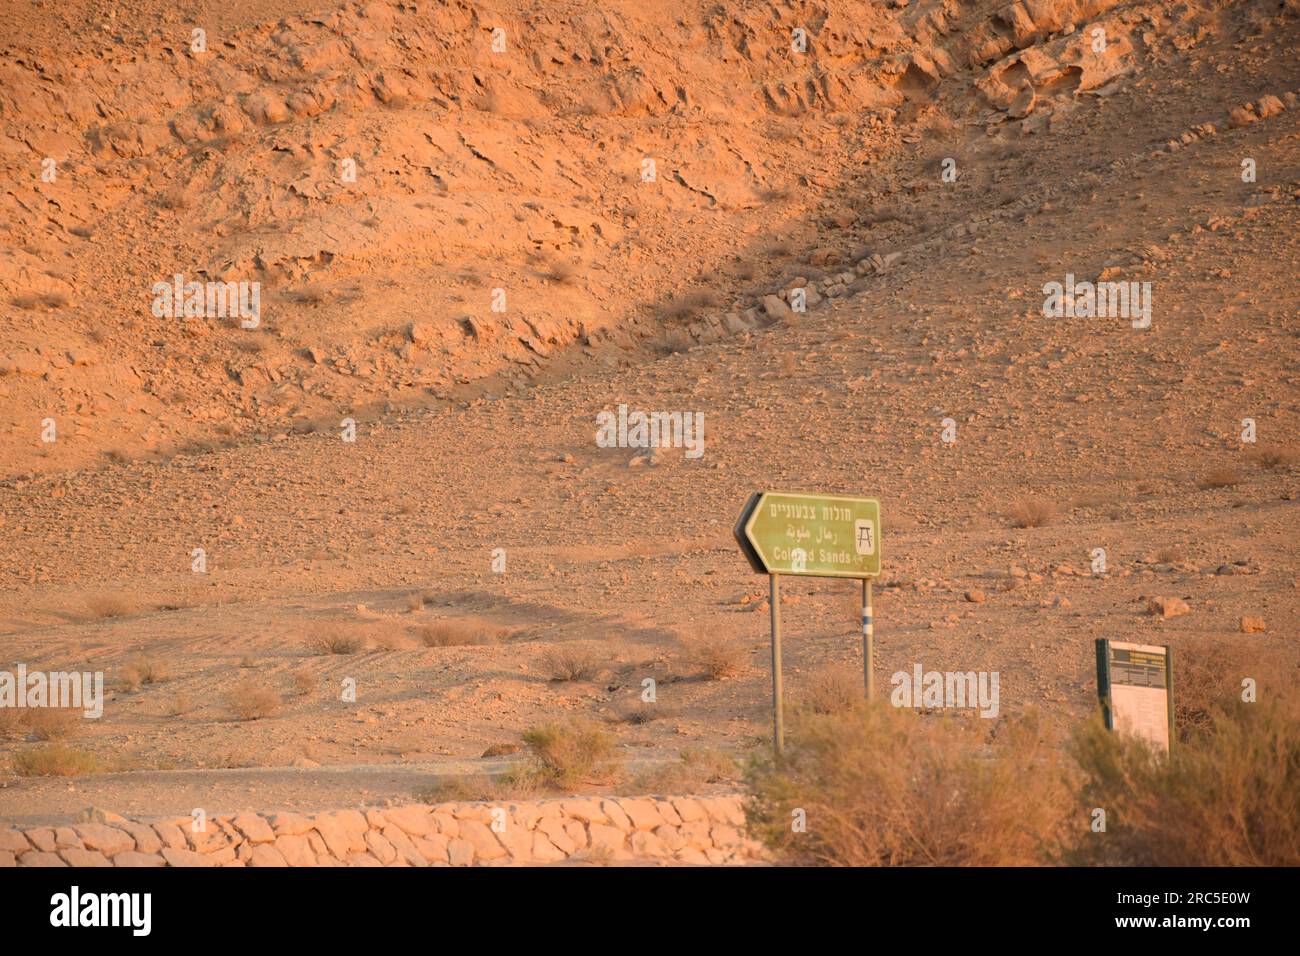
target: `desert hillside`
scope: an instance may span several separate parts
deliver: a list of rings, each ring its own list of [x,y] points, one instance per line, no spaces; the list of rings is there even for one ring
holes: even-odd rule
[[[731,528],[751,491],[787,487],[880,498],[883,572],[876,588],[877,682],[910,667],[999,672],[1004,715],[1038,713],[1050,747],[1096,707],[1094,639],[1170,644],[1190,661],[1243,660],[1265,694],[1293,691],[1300,662],[1300,570],[1296,563],[1300,390],[1300,3],[1084,0],[829,2],[226,2],[6,0],[0,41],[0,667],[104,672],[108,696],[102,719],[0,723],[0,824],[66,822],[91,804],[130,816],[330,808],[461,795],[521,757],[521,736],[552,721],[581,717],[611,734],[621,771],[573,789],[607,793],[731,792],[737,760],[766,743],[770,717],[767,582],[744,563]],[[860,678],[857,591],[851,582],[803,579],[785,584],[787,693],[804,701]],[[602,447],[597,421],[620,407],[703,415],[701,449]],[[1045,315],[1045,286],[1078,280],[1146,288],[1147,316]],[[189,283],[248,289],[242,314],[185,313]],[[53,746],[70,765],[32,770]]]

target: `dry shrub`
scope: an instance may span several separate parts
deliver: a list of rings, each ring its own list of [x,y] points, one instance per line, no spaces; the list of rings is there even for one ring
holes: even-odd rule
[[[158,683],[166,679],[168,675],[164,666],[146,656],[141,656],[128,663],[123,670],[123,679],[128,691],[137,691],[141,686]]]
[[[1116,497],[1112,491],[1099,491],[1080,492],[1071,499],[1071,508],[1100,509],[1114,504]]]
[[[190,712],[193,708],[193,703],[188,693],[181,691],[177,691],[171,698],[167,706],[166,713],[167,716],[176,717],[182,716]]]
[[[669,718],[676,715],[677,711],[657,701],[651,702],[641,700],[639,694],[633,702],[615,709],[616,719],[621,722],[633,725],[640,725],[647,724],[655,720]]]
[[[45,293],[24,293],[13,297],[10,302],[16,307],[26,311],[31,311],[39,308],[49,310],[61,308],[67,305],[69,300],[66,294],[60,291]]]
[[[559,682],[570,681],[586,681],[595,678],[601,670],[601,654],[594,645],[579,643],[564,643],[551,648],[543,653],[540,660],[542,669],[550,680]]]
[[[14,739],[21,736],[25,733],[22,717],[22,710],[11,706],[0,706],[0,740]]]
[[[1171,643],[1173,657],[1175,725],[1180,740],[1185,741],[1211,733],[1217,716],[1255,705],[1242,703],[1243,679],[1250,678],[1255,681],[1258,701],[1287,696],[1300,697],[1300,651],[1290,650],[1280,642],[1240,635],[1186,635]]]
[[[246,679],[232,686],[225,696],[226,707],[233,716],[240,720],[255,720],[270,716],[280,708],[283,702],[279,694],[265,684],[254,679]]]
[[[384,625],[371,629],[370,636],[371,640],[376,648],[385,651],[393,651],[411,648],[412,642],[403,628],[395,627],[388,625]]]
[[[488,802],[497,800],[507,796],[508,786],[503,786],[486,774],[443,777],[428,790],[418,795],[421,802],[433,805],[449,803],[472,802]]]
[[[516,768],[509,781],[514,785],[534,782],[541,787],[566,788],[595,778],[607,776],[614,769],[616,746],[614,738],[588,719],[574,718],[564,723],[552,723],[531,729],[523,734],[523,741],[529,747],[532,764]]]
[[[795,122],[775,121],[769,127],[767,136],[772,140],[778,142],[792,142],[801,138],[803,129]]]
[[[83,727],[84,713],[81,708],[36,707],[27,709],[22,719],[32,736],[37,740],[46,741],[65,740],[78,734]]]
[[[820,714],[842,713],[851,709],[865,697],[863,673],[857,668],[844,663],[832,663],[819,668],[811,674],[805,683],[799,703],[813,712]]]
[[[61,744],[51,744],[15,754],[12,759],[14,771],[20,777],[49,776],[74,776],[105,771],[106,766],[102,760],[91,753]]]
[[[1235,467],[1221,467],[1210,471],[1200,480],[1199,487],[1204,490],[1222,489],[1232,487],[1240,483],[1242,479],[1240,472]]]
[[[472,802],[496,802],[534,798],[554,788],[533,763],[522,763],[512,767],[502,774],[495,776],[483,773],[441,777],[431,788],[420,795],[421,801],[430,804]]]
[[[716,307],[719,303],[719,298],[715,293],[704,290],[697,290],[674,298],[663,304],[659,310],[659,317],[664,320],[671,321],[684,321],[693,317],[701,310]]]
[[[184,188],[178,184],[171,187],[159,196],[157,202],[161,208],[173,210],[182,210],[188,206],[188,200]]]
[[[119,594],[105,594],[86,599],[86,609],[92,619],[103,619],[120,617],[130,615],[138,610],[138,604],[128,596]]]
[[[565,285],[574,283],[578,277],[577,267],[571,261],[556,257],[548,261],[541,273],[542,277],[558,284]]]
[[[1071,863],[1134,866],[1300,866],[1300,701],[1293,695],[1240,706],[1216,716],[1212,731],[1176,745],[1167,758],[1136,738],[1115,735],[1095,719],[1075,736],[1074,756],[1083,772],[1077,806],[1106,809],[1106,832],[1094,833],[1084,824],[1065,858]]]
[[[425,647],[436,647],[486,645],[499,643],[509,634],[506,629],[475,618],[450,618],[418,626],[415,632]]]
[[[295,694],[302,696],[311,693],[319,684],[319,677],[307,669],[298,669],[291,674],[291,685]]]
[[[1015,502],[1010,509],[1009,516],[1012,526],[1018,528],[1027,528],[1044,526],[1052,522],[1059,514],[1059,509],[1056,504],[1041,499],[1025,498]]]
[[[1295,449],[1277,445],[1264,445],[1253,449],[1247,453],[1247,458],[1260,467],[1271,470],[1278,469],[1290,469],[1296,466],[1300,459],[1300,454]]]
[[[1023,865],[1038,862],[1043,847],[1055,844],[1065,792],[1033,717],[1000,722],[997,736],[989,743],[982,738],[986,722],[927,717],[882,703],[864,703],[841,715],[796,714],[783,759],[763,751],[751,761],[746,777],[752,795],[746,809],[751,832],[787,863],[858,866],[897,865]],[[791,824],[796,808],[806,811],[807,832],[794,833]]]
[[[196,763],[199,768],[206,769],[239,769],[255,766],[256,762],[247,752],[235,751],[215,750],[196,757]]]
[[[710,784],[730,783],[737,778],[739,769],[734,759],[721,750],[709,748],[689,748],[680,752],[678,760],[648,770],[636,777],[633,782],[633,788],[638,792],[668,795],[689,795],[697,793]]]
[[[687,663],[701,671],[705,678],[711,680],[725,679],[738,673],[744,665],[746,657],[745,647],[735,639],[717,633],[707,633],[682,640],[685,647],[684,657]]]
[[[318,654],[329,655],[349,655],[358,653],[365,647],[365,640],[351,629],[340,625],[320,627],[307,641],[308,646]]]
[[[405,757],[409,755],[429,752],[431,745],[429,735],[425,732],[419,730],[411,729],[397,734],[384,744],[384,753]]]
[[[300,303],[314,305],[318,305],[326,301],[328,297],[328,291],[325,287],[318,284],[307,284],[298,289],[295,294],[296,300]]]

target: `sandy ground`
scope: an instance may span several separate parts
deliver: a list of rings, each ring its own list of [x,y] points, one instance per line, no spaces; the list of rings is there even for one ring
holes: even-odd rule
[[[1138,50],[1101,95],[1040,91],[1041,105],[1020,120],[971,97],[982,70],[959,70],[928,91],[902,73],[890,118],[816,101],[806,108],[807,147],[728,126],[713,139],[671,114],[615,112],[548,128],[544,155],[563,163],[563,142],[602,142],[604,122],[646,136],[652,128],[698,158],[731,136],[795,196],[688,208],[683,196],[649,199],[620,240],[561,250],[581,263],[574,281],[538,280],[534,320],[554,330],[521,366],[501,339],[474,337],[427,358],[435,384],[402,391],[411,371],[375,357],[404,347],[368,330],[366,314],[385,302],[378,324],[458,322],[460,308],[416,308],[431,286],[387,246],[341,249],[317,276],[290,275],[286,289],[320,281],[333,290],[284,321],[268,348],[292,355],[312,336],[355,352],[330,402],[310,403],[311,358],[243,390],[223,356],[229,331],[169,329],[154,350],[106,318],[101,362],[0,378],[14,420],[0,497],[0,655],[10,668],[104,671],[110,695],[102,720],[80,722],[70,743],[126,770],[73,778],[17,776],[6,761],[45,744],[19,732],[0,743],[0,822],[64,819],[90,803],[138,817],[183,812],[199,798],[211,812],[411,799],[444,775],[501,768],[483,752],[547,721],[582,715],[605,723],[632,766],[653,766],[699,746],[742,756],[770,732],[766,579],[751,573],[730,535],[748,493],[768,487],[870,495],[882,499],[884,572],[876,592],[878,685],[908,669],[999,671],[1003,715],[1037,709],[1058,740],[1095,706],[1095,638],[1172,644],[1197,636],[1259,643],[1299,663],[1300,577],[1296,556],[1300,173],[1300,107],[1236,127],[1227,118],[1241,104],[1300,90],[1300,24],[1291,11],[1194,7],[1181,20],[1162,5],[1118,6]],[[169,272],[163,261],[259,235],[266,250],[307,228],[302,210],[275,226],[251,220],[220,239],[192,232],[134,272],[127,260],[151,223],[133,192],[114,201],[120,239],[69,255],[76,306],[9,316],[28,343],[77,327],[97,268],[115,285]],[[787,686],[794,701],[821,666],[860,663],[855,584],[811,579],[784,584]],[[1070,274],[1153,283],[1152,328],[1134,331],[1126,319],[1044,318],[1042,285]],[[596,415],[618,407],[704,413],[704,456],[597,447]],[[902,258],[804,314],[769,319],[758,297],[899,250]],[[43,399],[99,390],[66,448],[41,449],[36,424]],[[420,626],[446,619],[484,621],[505,636],[491,646],[423,647]],[[738,673],[710,681],[689,661],[692,638],[724,635],[744,648]],[[283,706],[260,720],[233,717],[224,699],[248,680],[273,688]],[[547,655],[574,644],[600,662],[591,680],[553,681]],[[485,222],[526,195],[520,170],[483,189]],[[660,309],[663,300],[701,286],[717,293],[694,317]],[[1014,506],[1032,498],[1057,511],[1043,527],[1014,527]],[[297,8],[252,4],[230,29],[256,27]],[[320,654],[313,641],[340,632],[361,638],[359,654]],[[1152,596],[1184,598],[1191,612],[1165,621],[1146,610]],[[581,187],[541,186],[545,202],[583,208]],[[690,332],[710,311],[740,316],[723,335]],[[633,719],[645,677],[658,682],[652,720]],[[327,120],[357,129],[384,122],[377,107]],[[176,408],[153,405],[146,379],[182,393]],[[354,444],[341,440],[338,420],[365,403]],[[160,679],[132,688],[127,669],[147,660]],[[589,207],[609,205],[620,174],[607,173]],[[248,142],[227,149],[223,163],[258,163]],[[249,135],[282,137],[318,127],[293,122]],[[489,110],[474,130],[526,123]],[[504,257],[525,270],[529,228]],[[578,299],[591,319],[582,331],[562,318]],[[257,390],[289,384],[294,397],[274,406]],[[413,242],[427,227],[404,219],[394,242]],[[939,178],[945,155],[963,172],[955,184]],[[120,365],[141,372],[134,386],[107,373]],[[438,277],[461,275],[472,243]],[[1264,619],[1266,632],[1242,634],[1242,616]],[[1106,549],[1107,574],[1091,573],[1093,549]],[[918,44],[917,11],[896,14]],[[1241,181],[1242,158],[1256,160],[1257,182]],[[1240,441],[1244,418],[1255,420],[1258,442]],[[206,573],[191,572],[193,548],[205,549]],[[437,231],[448,249],[461,233],[447,222]],[[1158,16],[1145,41],[1141,10]]]

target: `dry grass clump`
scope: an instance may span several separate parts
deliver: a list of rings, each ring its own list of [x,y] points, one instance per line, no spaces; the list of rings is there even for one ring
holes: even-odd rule
[[[799,704],[817,714],[833,714],[848,711],[864,698],[863,675],[859,668],[843,663],[832,663],[819,668],[810,675],[803,687]]]
[[[751,761],[746,776],[752,796],[746,808],[751,832],[787,863],[854,866],[947,865],[1021,865],[1039,862],[1042,848],[1054,844],[1059,831],[1065,790],[1033,718],[999,722],[997,738],[985,740],[986,722],[927,717],[881,703],[865,703],[839,715],[796,714],[783,760],[763,751]],[[794,829],[799,809],[806,815],[806,832]]]
[[[166,679],[168,675],[165,666],[146,656],[140,656],[129,662],[123,669],[123,680],[127,689],[133,692],[139,690],[142,686],[161,682]]]
[[[683,639],[684,649],[684,660],[693,667],[699,670],[706,679],[713,680],[724,679],[735,675],[744,667],[747,654],[745,647],[735,639],[716,633],[706,633]]]
[[[1242,481],[1242,476],[1236,468],[1230,466],[1213,469],[1204,476],[1199,483],[1199,487],[1203,490],[1213,490],[1233,487]]]
[[[506,629],[475,618],[450,618],[417,626],[415,633],[425,647],[471,646],[496,644],[504,640],[509,634]]]
[[[307,642],[308,646],[318,654],[329,655],[349,655],[358,653],[366,647],[364,638],[351,629],[340,625],[323,626],[310,636]]]
[[[550,680],[558,682],[593,680],[601,671],[602,655],[594,645],[576,642],[558,644],[541,654],[540,663],[542,670]]]
[[[739,775],[739,768],[735,760],[723,751],[710,748],[688,748],[680,752],[678,760],[647,770],[635,778],[632,785],[635,792],[682,795],[698,793],[708,785],[733,782]]]
[[[616,763],[616,739],[588,719],[573,718],[564,723],[551,723],[531,729],[523,734],[523,740],[530,752],[531,763],[515,768],[508,781],[513,785],[532,783],[544,788],[555,789],[567,788],[593,779],[606,777],[614,771]]]
[[[1077,806],[1106,809],[1106,831],[1093,833],[1085,823],[1078,824],[1078,835],[1066,855],[1067,862],[1084,865],[1152,866],[1300,866],[1300,701],[1293,695],[1241,706],[1215,717],[1212,731],[1175,746],[1167,758],[1139,740],[1110,733],[1095,719],[1075,737],[1074,756],[1084,774]]]
[[[137,612],[138,604],[128,596],[120,594],[105,594],[86,599],[86,609],[92,619],[103,619],[121,617]]]
[[[255,679],[250,678],[239,682],[230,688],[225,695],[225,703],[228,711],[236,718],[244,721],[255,720],[270,716],[282,706],[283,701],[279,694],[265,684]]]
[[[78,708],[36,707],[26,709],[20,720],[36,740],[47,741],[55,741],[68,739],[78,734],[83,727],[84,711]]]
[[[1027,528],[1044,526],[1055,520],[1060,512],[1059,507],[1054,503],[1045,500],[1032,498],[1022,498],[1013,503],[1009,512],[1009,516],[1012,526],[1016,528]]]
[[[14,754],[12,760],[14,772],[20,777],[53,776],[74,776],[105,771],[108,767],[100,758],[86,751],[69,747],[63,744],[48,744],[48,745]]]

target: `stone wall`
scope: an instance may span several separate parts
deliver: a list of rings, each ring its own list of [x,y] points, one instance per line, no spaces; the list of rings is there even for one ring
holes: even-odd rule
[[[738,864],[764,858],[762,847],[745,837],[741,796],[654,798],[562,798],[523,802],[426,805],[316,813],[249,813],[208,818],[199,831],[190,817],[143,822],[96,810],[86,812],[87,822],[22,830],[0,828],[0,866],[413,866],[536,865],[567,862],[603,863],[636,860],[683,864]]]

